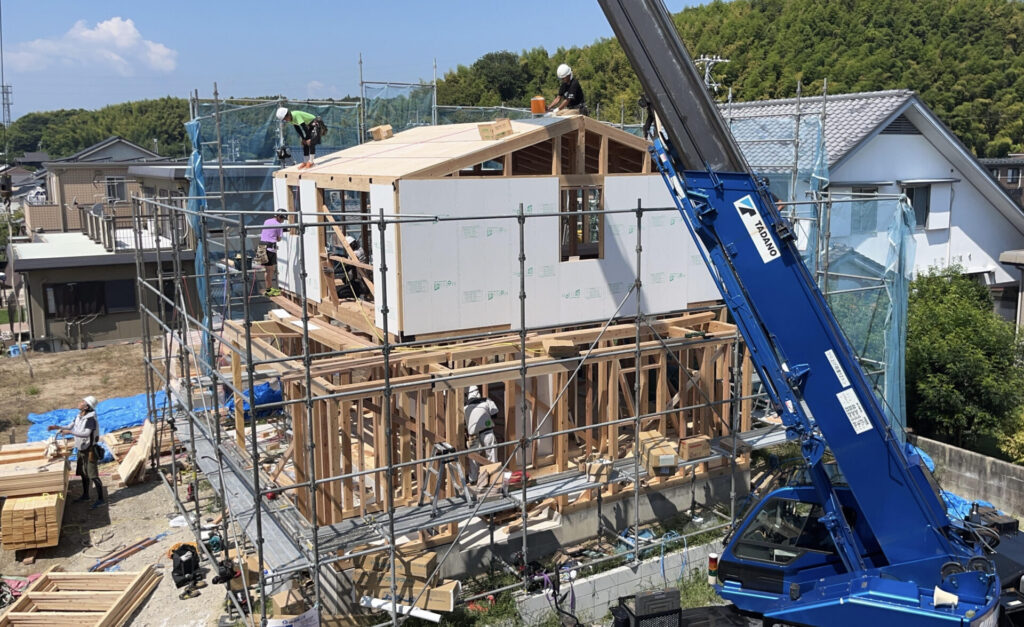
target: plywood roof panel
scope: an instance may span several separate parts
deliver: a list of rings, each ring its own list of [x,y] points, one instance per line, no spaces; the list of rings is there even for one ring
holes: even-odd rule
[[[550,137],[574,130],[579,126],[579,116],[545,117],[512,121],[513,134],[497,140],[481,140],[476,123],[416,127],[399,133],[389,139],[365,143],[317,158],[315,167],[299,171],[296,166],[283,169],[276,175],[307,178],[362,176],[397,179],[406,176],[434,172],[448,162],[455,164],[463,163],[467,158],[479,156],[481,161],[530,145],[530,137],[537,143],[545,141]],[[634,137],[602,124],[588,125],[586,129],[616,136],[625,135],[622,141],[628,144]]]

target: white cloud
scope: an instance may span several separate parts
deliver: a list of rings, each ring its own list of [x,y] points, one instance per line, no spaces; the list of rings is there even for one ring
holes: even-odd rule
[[[322,97],[325,86],[323,82],[317,80],[313,80],[306,83],[307,98],[313,98]]]
[[[140,71],[153,70],[167,73],[175,69],[177,52],[160,43],[144,39],[132,20],[119,17],[114,17],[90,27],[84,20],[79,20],[62,37],[51,39],[38,39],[16,45],[8,58],[13,69],[24,71],[39,71],[54,65],[72,66],[112,70],[122,76],[130,76]]]

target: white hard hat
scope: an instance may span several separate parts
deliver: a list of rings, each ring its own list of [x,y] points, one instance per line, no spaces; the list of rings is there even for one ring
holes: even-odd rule
[[[558,78],[562,79],[570,75],[571,77],[572,71],[569,65],[563,63],[558,66],[556,73]]]
[[[95,409],[97,404],[97,401],[95,397],[90,395],[85,397],[82,399],[90,408]]]
[[[474,385],[469,387],[467,395],[467,400],[473,400],[481,398],[479,387]]]
[[[289,111],[286,107],[279,107],[276,111],[276,119],[283,121],[285,117]]]
[[[282,207],[279,207],[275,209],[275,213],[278,214],[287,214],[288,210],[287,209]]]

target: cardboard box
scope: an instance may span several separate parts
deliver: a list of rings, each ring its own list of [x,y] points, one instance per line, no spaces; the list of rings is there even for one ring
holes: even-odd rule
[[[457,580],[442,580],[438,585],[427,587],[421,582],[399,576],[396,580],[397,603],[411,605],[418,595],[420,597],[414,606],[429,610],[450,612],[454,610],[456,601],[461,591],[461,582]],[[357,596],[364,594],[372,597],[390,600],[391,594],[391,578],[389,573],[362,570],[358,570],[353,573]]]
[[[650,476],[672,476],[678,469],[678,456],[674,448],[667,444],[660,444],[650,449],[648,453],[642,458],[645,468]]]
[[[369,131],[374,141],[379,141],[393,137],[393,130],[391,125],[380,125],[369,129]]]
[[[273,616],[291,615],[290,616],[300,615],[307,610],[306,603],[294,586],[290,586],[286,589],[271,596],[271,608]]]
[[[507,118],[502,118],[489,123],[478,124],[478,131],[482,140],[496,140],[507,136],[513,133],[510,120]]]
[[[710,444],[710,439],[706,436],[696,436],[680,440],[679,449],[679,455],[683,461],[690,461],[711,455]]]
[[[437,554],[431,550],[418,555],[403,555],[396,552],[395,569],[397,574],[404,577],[424,580],[432,574],[437,565]],[[378,572],[389,572],[389,554],[387,550],[382,552],[359,557],[353,559],[356,568]]]
[[[610,460],[596,460],[585,463],[585,471],[589,482],[596,483],[606,483],[610,480],[612,465]]]

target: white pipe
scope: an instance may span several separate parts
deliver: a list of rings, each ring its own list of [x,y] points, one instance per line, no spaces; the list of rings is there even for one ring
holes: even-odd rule
[[[418,608],[400,604],[394,604],[390,601],[382,599],[366,596],[362,596],[360,601],[360,605],[383,611],[391,611],[393,604],[396,612],[437,623],[439,623],[442,618],[440,614]]]

